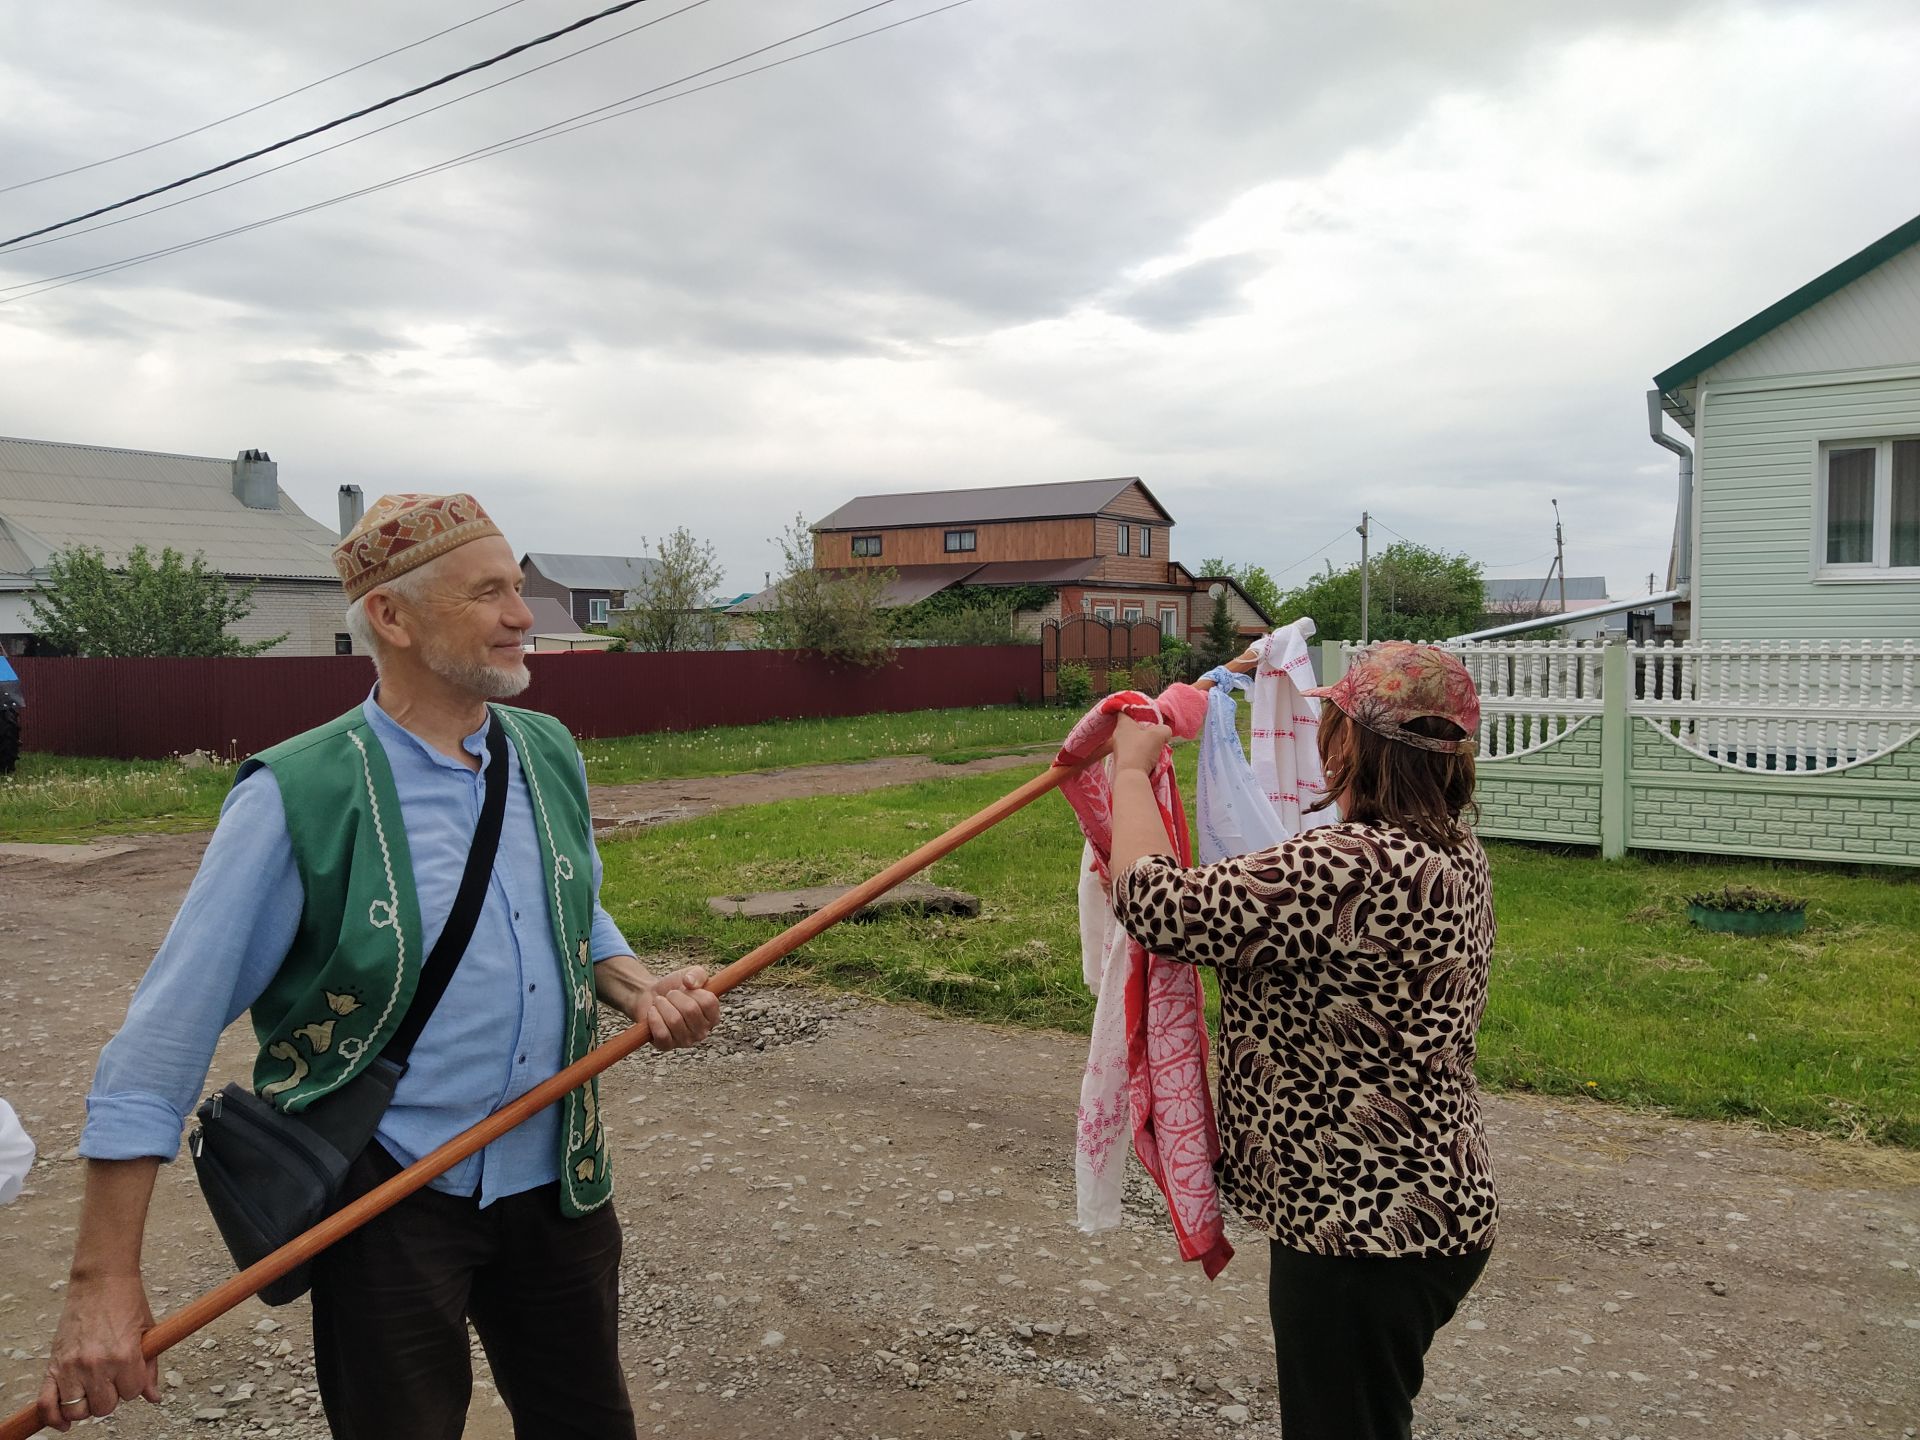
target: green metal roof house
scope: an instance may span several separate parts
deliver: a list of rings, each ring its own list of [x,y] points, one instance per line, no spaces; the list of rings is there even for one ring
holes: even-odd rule
[[[1704,640],[1876,640],[1920,637],[1920,217],[1915,218],[1654,377],[1648,414],[1655,441],[1680,453],[1681,494],[1672,577],[1691,605],[1691,636]],[[1664,434],[1663,414],[1693,437],[1693,450]]]

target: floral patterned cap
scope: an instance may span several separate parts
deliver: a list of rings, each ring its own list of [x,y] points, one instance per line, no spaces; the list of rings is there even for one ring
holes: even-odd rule
[[[1334,685],[1306,690],[1305,694],[1329,700],[1356,724],[1392,740],[1432,752],[1475,754],[1481,707],[1471,676],[1458,658],[1440,647],[1387,641],[1359,654],[1345,676]],[[1469,738],[1454,740],[1433,738],[1406,730],[1409,721],[1433,716],[1456,724]]]
[[[400,493],[380,497],[332,553],[349,601],[356,601],[378,586],[468,542],[502,533],[472,495]]]

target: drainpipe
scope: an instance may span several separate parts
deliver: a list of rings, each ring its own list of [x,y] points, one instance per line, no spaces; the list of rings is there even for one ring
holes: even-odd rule
[[[1690,589],[1691,565],[1694,454],[1692,448],[1665,435],[1661,391],[1654,389],[1647,392],[1649,435],[1655,443],[1675,453],[1679,458],[1678,515],[1672,588],[1685,592]]]

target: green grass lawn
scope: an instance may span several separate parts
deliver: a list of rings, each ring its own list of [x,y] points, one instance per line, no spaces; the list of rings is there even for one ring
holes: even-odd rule
[[[233,778],[233,767],[217,764],[190,770],[174,761],[117,761],[28,754],[21,756],[16,774],[0,778],[0,841],[74,841],[105,834],[206,828],[213,823]]]
[[[1036,745],[1057,745],[1069,724],[1060,710],[1048,708],[981,707],[831,719],[809,719],[582,742],[590,782],[596,785],[737,773],[804,765],[840,763],[893,756],[925,755],[952,763]]]
[[[1920,1147],[1920,973],[1914,937],[1920,930],[1920,876],[1641,859],[1614,862],[1502,844],[1492,850],[1500,934],[1488,1014],[1481,1035],[1481,1073],[1489,1085],[1668,1107],[1681,1115],[1742,1119]],[[1084,1030],[1092,1005],[1082,981],[1071,889],[1080,840],[1064,801],[1049,796],[940,863],[928,878],[975,892],[985,905],[980,918],[901,917],[835,928],[773,972],[992,1020]],[[718,964],[771,937],[779,926],[709,915],[708,896],[861,880],[1012,787],[1018,775],[965,776],[863,795],[777,803],[675,824],[607,845],[605,901],[639,951],[686,951]],[[1802,937],[1756,940],[1697,933],[1684,921],[1683,896],[1728,882],[1768,884],[1810,897],[1810,926]]]
[[[984,707],[822,720],[803,720],[589,741],[582,746],[592,784],[608,784],[723,774],[902,755],[926,755],[950,763],[1058,741],[1066,727],[1061,711],[1040,708]],[[14,777],[0,777],[0,841],[72,841],[104,834],[203,828],[213,825],[234,772],[229,766],[187,771],[173,761],[115,761],[28,754]]]

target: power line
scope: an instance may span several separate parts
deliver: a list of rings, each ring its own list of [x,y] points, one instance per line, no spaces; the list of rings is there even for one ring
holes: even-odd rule
[[[1329,549],[1344,540],[1350,531],[1344,528],[1325,544],[1301,559],[1288,566],[1272,572],[1272,577],[1276,579],[1310,562]]]
[[[220,164],[70,218],[0,241],[0,251],[21,241],[52,232],[181,187],[307,139],[489,67],[640,4],[647,0],[619,0],[607,8],[495,55],[332,120]]]
[[[712,0],[692,0],[678,9],[613,34],[578,49],[369,130],[207,190],[127,216],[10,247],[12,254],[60,243],[162,213],[238,187],[333,152],[518,81],[664,22],[708,3]]]
[[[715,70],[722,69],[877,9],[894,0],[880,1],[680,79],[444,161],[280,214],[117,261],[4,287],[0,291],[25,290],[29,293],[0,299],[3,306],[261,228],[481,160],[587,128],[725,85],[971,4],[974,0],[950,0],[947,4],[689,89],[636,104],[632,103]]]
[[[405,45],[400,46],[266,100],[172,136],[91,162],[31,179],[0,186],[0,195],[86,171],[151,151],[204,132],[256,112],[389,58],[425,44],[521,4],[525,0],[509,0],[501,5]]]

